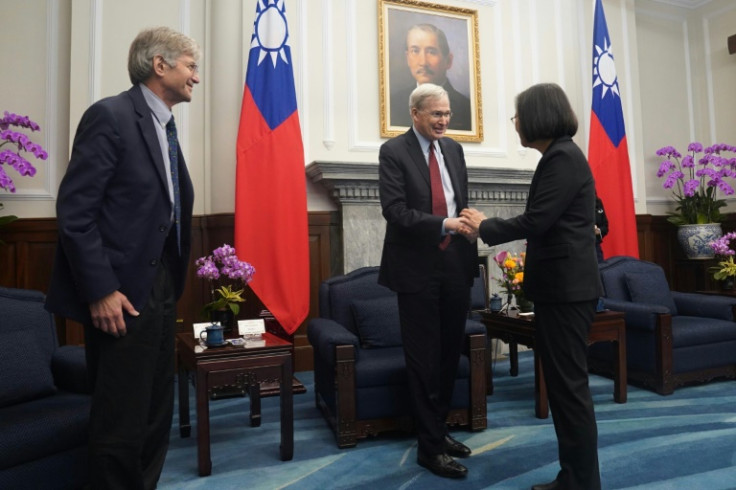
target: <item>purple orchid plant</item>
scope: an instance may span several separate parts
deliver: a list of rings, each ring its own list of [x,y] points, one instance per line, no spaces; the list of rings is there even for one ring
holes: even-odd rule
[[[727,179],[736,178],[736,158],[728,158],[721,154],[727,152],[736,153],[736,147],[725,144],[715,144],[706,148],[699,142],[691,142],[687,148],[687,153],[684,157],[672,145],[661,148],[655,153],[664,159],[660,164],[657,176],[664,179],[663,188],[672,190],[677,203],[676,212],[671,212],[668,221],[676,225],[716,223],[722,220],[720,209],[726,205],[725,201],[717,197],[719,189],[724,195],[734,195],[734,189]],[[698,159],[700,152],[704,155]]]
[[[212,301],[204,306],[202,313],[207,318],[212,311],[230,309],[236,316],[240,310],[240,303],[246,301],[241,297],[246,288],[234,289],[234,285],[224,285],[215,289],[216,281],[226,278],[241,284],[245,286],[251,281],[256,269],[250,264],[239,259],[234,248],[226,243],[214,250],[211,255],[201,257],[195,261],[198,277],[210,281]]]
[[[730,242],[736,238],[736,232],[729,232],[709,244],[715,253],[722,258],[719,261],[718,266],[714,266],[710,268],[716,280],[724,280],[736,277],[736,263],[734,263],[734,256],[736,253],[731,247]]]
[[[13,193],[17,191],[12,179],[5,170],[3,164],[13,168],[22,176],[32,176],[36,175],[36,169],[23,154],[28,153],[41,160],[46,160],[48,155],[41,145],[33,142],[25,133],[9,129],[13,127],[25,128],[34,131],[40,131],[40,126],[28,117],[5,111],[3,116],[0,120],[0,189]],[[0,226],[4,225],[16,220],[17,216],[2,216],[0,220]],[[6,145],[10,147],[4,149]]]

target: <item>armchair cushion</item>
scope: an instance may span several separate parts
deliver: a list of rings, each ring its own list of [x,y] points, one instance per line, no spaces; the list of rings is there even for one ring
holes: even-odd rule
[[[352,302],[351,306],[361,343],[362,348],[380,348],[401,346],[402,342],[397,300],[396,295],[367,299],[357,299]]]
[[[633,302],[638,303],[644,303],[654,305],[660,305],[666,307],[672,315],[678,315],[677,308],[670,292],[669,286],[661,268],[658,268],[653,270],[645,272],[626,272],[624,275],[627,286]]]
[[[736,341],[736,324],[732,321],[708,318],[680,315],[672,318],[673,342],[673,347],[675,348],[724,343]]]
[[[40,347],[31,340],[27,339],[27,332],[16,331],[5,334],[3,341],[4,345],[0,353],[0,377],[0,408],[52,394],[56,392],[52,373],[50,367],[50,360],[44,364],[37,361],[43,358]]]
[[[676,304],[678,311],[678,315],[720,319],[723,320],[734,321],[733,310],[736,305],[736,299],[728,296],[713,295],[671,291],[672,297]]]
[[[0,353],[0,408],[56,393],[56,388],[51,368],[51,360],[55,347],[56,339],[49,335],[50,314],[44,311],[39,301],[38,307],[29,307],[29,301],[39,299],[35,297],[27,299],[20,296],[3,298],[3,315],[7,321],[3,327],[2,346]]]

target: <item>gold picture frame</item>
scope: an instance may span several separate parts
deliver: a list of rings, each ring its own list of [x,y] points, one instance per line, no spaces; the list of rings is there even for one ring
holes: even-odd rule
[[[440,5],[413,0],[378,0],[379,47],[380,137],[393,137],[403,133],[412,125],[409,113],[409,95],[417,83],[429,81],[443,85],[449,94],[453,115],[446,134],[457,141],[481,142],[483,138],[478,26],[477,11],[453,6]],[[430,47],[416,43],[414,36],[429,36]],[[434,56],[434,61],[427,61],[428,48]],[[412,39],[412,54],[407,44]]]

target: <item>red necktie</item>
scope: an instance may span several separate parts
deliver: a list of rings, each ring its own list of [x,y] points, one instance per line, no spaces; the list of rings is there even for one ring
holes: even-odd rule
[[[429,164],[430,180],[432,200],[432,215],[447,216],[447,206],[439,166],[434,150],[434,143],[431,141],[429,148]],[[447,233],[444,238],[438,245],[441,250],[445,250],[450,242],[451,236]]]

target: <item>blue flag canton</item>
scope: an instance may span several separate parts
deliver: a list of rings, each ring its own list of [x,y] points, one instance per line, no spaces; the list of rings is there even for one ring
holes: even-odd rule
[[[292,66],[291,50],[288,44],[289,34],[284,1],[269,0],[257,3],[256,16],[249,55],[246,78],[246,83],[253,98],[263,117],[271,129],[275,129],[297,110],[295,87]]]
[[[604,12],[602,7],[601,0],[597,0],[595,11],[593,57],[593,71],[592,110],[596,114],[612,143],[617,147],[625,135],[625,129],[618,80]]]

